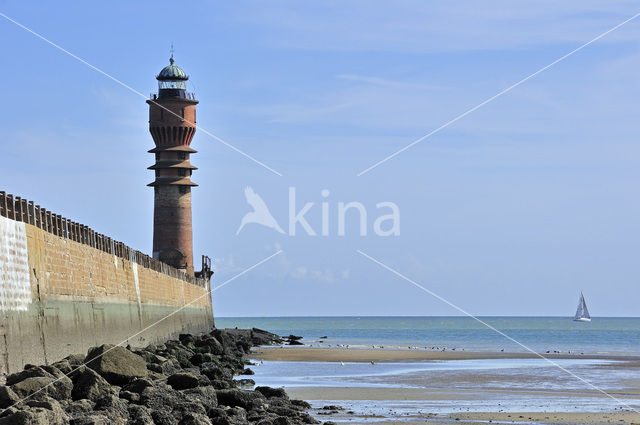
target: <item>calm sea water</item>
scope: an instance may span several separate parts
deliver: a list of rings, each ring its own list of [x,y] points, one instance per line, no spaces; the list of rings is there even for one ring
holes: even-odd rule
[[[488,350],[525,351],[524,348],[469,317],[290,317],[240,318],[216,318],[216,327],[221,328],[232,327],[245,328],[257,327],[282,335],[296,334],[304,337],[303,342],[317,346],[321,340],[324,345],[348,344],[352,346],[366,346],[405,347],[410,346],[429,347],[433,346],[471,350]],[[482,320],[532,349],[539,351],[552,350],[591,353],[640,353],[640,318],[593,318],[591,323],[574,322],[568,317],[481,317]],[[320,340],[323,335],[328,338]]]

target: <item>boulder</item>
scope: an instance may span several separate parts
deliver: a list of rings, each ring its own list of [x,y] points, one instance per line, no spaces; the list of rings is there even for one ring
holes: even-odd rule
[[[64,358],[70,365],[73,369],[74,368],[78,367],[84,364],[85,356],[81,354],[73,354]]]
[[[128,409],[129,415],[128,425],[154,425],[154,421],[152,417],[149,409],[143,406],[135,405],[130,405]]]
[[[11,388],[18,396],[22,398],[36,394],[40,398],[44,396],[49,396],[57,400],[63,400],[71,397],[71,393],[73,386],[71,379],[65,376],[60,378],[46,377],[29,377],[11,386]]]
[[[205,415],[197,413],[189,413],[184,415],[180,423],[183,425],[212,425],[211,420]]]
[[[119,392],[119,397],[132,403],[139,404],[140,400],[141,399],[140,394],[129,391],[123,390]]]
[[[73,417],[80,417],[82,413],[91,412],[95,403],[87,399],[83,399],[75,401],[66,400],[61,403],[65,411],[66,412]]]
[[[188,399],[199,403],[207,409],[215,407],[218,405],[216,390],[210,386],[203,387],[199,387],[191,389],[184,390],[183,393]]]
[[[102,396],[108,393],[115,393],[110,384],[100,375],[92,369],[87,367],[82,367],[82,369],[74,373],[72,381],[73,381],[73,388],[71,394],[71,398],[74,400],[87,399],[95,401]]]
[[[255,388],[255,390],[263,395],[267,398],[277,397],[278,398],[288,399],[288,396],[283,388],[274,388],[266,386],[259,386]]]
[[[70,422],[67,416],[58,405],[58,410],[51,410],[41,407],[27,407],[12,414],[0,418],[0,425],[66,425]]]
[[[174,389],[178,390],[182,390],[197,387],[199,381],[197,377],[191,373],[180,372],[172,375],[167,379],[167,383]]]
[[[255,381],[252,379],[237,379],[235,381],[238,387],[246,387],[250,388],[256,385]]]
[[[266,399],[262,394],[258,392],[238,389],[223,389],[221,390],[216,390],[217,398],[219,405],[234,407],[241,407],[245,409],[250,410],[265,403]]]
[[[108,418],[114,424],[126,424],[128,417],[128,406],[127,402],[112,394],[107,394],[97,399],[94,409]]]
[[[295,399],[293,400],[291,400],[291,404],[301,409],[311,409],[312,406],[307,402],[303,400],[299,400]]]
[[[179,425],[178,421],[171,413],[164,410],[151,410],[151,415],[156,425]]]
[[[0,386],[0,409],[5,409],[19,401],[20,397],[9,387],[5,386]]]
[[[134,379],[147,376],[146,360],[123,347],[106,344],[100,346],[89,349],[85,362],[88,366],[97,372],[107,380],[110,384],[122,385],[127,383]]]
[[[103,415],[97,414],[91,414],[75,418],[70,421],[70,425],[111,425],[109,418]]]
[[[132,392],[137,393],[141,393],[145,388],[153,386],[152,382],[146,378],[137,378],[139,379],[135,379],[131,382],[122,388],[123,390]]]
[[[169,386],[165,384],[159,384],[155,386],[145,388],[141,393],[140,403],[148,407],[153,411],[162,410],[171,412],[175,406],[188,401],[187,397],[183,393],[174,390]]]
[[[31,367],[19,372],[8,375],[6,379],[6,385],[10,386],[22,381],[28,378],[37,377],[45,377],[52,378],[55,376],[48,372],[42,367]]]
[[[75,368],[73,368],[68,360],[63,359],[63,360],[54,363],[51,365],[55,367],[64,374],[70,374],[73,370]]]

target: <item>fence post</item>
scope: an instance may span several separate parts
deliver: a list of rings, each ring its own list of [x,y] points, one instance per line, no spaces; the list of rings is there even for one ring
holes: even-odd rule
[[[61,217],[57,214],[53,214],[53,218],[55,219],[55,226],[54,224],[55,232],[56,236],[61,237],[62,233],[62,222]]]
[[[43,224],[43,230],[50,233],[51,231],[50,212],[43,208],[41,209]]]
[[[35,205],[34,208],[34,215],[35,221],[34,219],[34,224],[37,228],[42,229],[41,213],[41,209],[39,205]]]
[[[22,218],[22,204],[21,200],[23,200],[18,196],[16,196],[14,202],[14,210],[15,220],[18,221],[23,221]]]
[[[24,223],[28,223],[29,219],[28,218],[28,201],[25,199],[21,199],[21,206],[22,220]]]
[[[28,223],[31,225],[35,225],[35,206],[33,201],[28,201],[27,206]]]
[[[0,191],[0,216],[7,217],[7,207],[6,194],[4,191]]]

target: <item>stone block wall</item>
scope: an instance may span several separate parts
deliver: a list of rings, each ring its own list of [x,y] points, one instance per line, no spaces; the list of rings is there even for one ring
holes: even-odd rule
[[[7,196],[0,191],[0,373],[11,373],[21,369],[26,363],[38,364],[54,362],[69,354],[86,352],[89,347],[105,343],[143,346],[175,337],[180,333],[205,332],[214,326],[208,270],[203,270],[200,278],[174,269],[124,245],[96,233],[86,227],[57,216],[57,225],[42,229],[42,224],[47,222],[40,214],[39,227],[34,214],[25,214],[26,220],[17,220],[22,214],[16,207],[15,198],[11,207],[7,206]],[[35,206],[26,202],[25,209],[35,211]]]

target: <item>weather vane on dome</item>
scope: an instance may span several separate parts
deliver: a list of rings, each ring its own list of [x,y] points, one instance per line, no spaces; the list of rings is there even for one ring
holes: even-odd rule
[[[170,50],[171,55],[170,60],[170,62],[173,66],[174,60],[175,62],[174,57],[174,47],[172,42]]]

